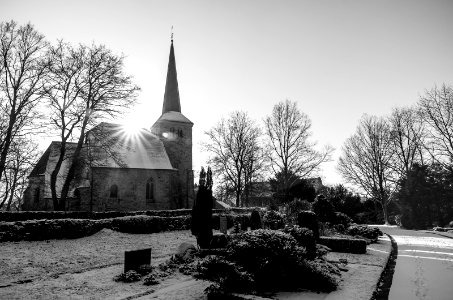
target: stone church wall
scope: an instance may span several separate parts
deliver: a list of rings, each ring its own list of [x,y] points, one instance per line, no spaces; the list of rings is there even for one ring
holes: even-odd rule
[[[159,121],[153,125],[152,132],[160,137],[163,143],[168,156],[173,167],[178,169],[179,182],[177,187],[180,192],[180,197],[179,201],[181,206],[185,208],[192,208],[194,196],[193,185],[192,156],[192,124],[190,123],[174,122],[166,120],[164,121]]]
[[[180,208],[176,197],[174,185],[174,178],[177,171],[169,170],[128,169],[110,168],[94,168],[92,181],[95,193],[93,196],[93,211],[110,211],[114,210],[119,211],[152,210],[173,209]],[[146,184],[149,178],[153,178],[153,200],[146,199]],[[118,193],[116,198],[110,197],[110,190],[112,185],[116,185],[118,189]],[[82,199],[83,207],[90,200]]]

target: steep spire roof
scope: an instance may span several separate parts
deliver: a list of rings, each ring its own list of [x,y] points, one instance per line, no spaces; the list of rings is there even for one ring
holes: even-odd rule
[[[171,43],[169,59],[168,66],[166,82],[163,107],[162,114],[170,111],[181,112],[180,100],[179,93],[177,77],[175,58],[173,42],[173,37]]]

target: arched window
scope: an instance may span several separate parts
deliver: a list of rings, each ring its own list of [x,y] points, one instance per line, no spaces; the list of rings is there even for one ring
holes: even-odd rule
[[[111,186],[110,189],[110,198],[118,198],[118,188],[116,184],[115,184]]]
[[[151,201],[155,200],[154,199],[154,182],[152,178],[150,178],[146,183],[146,200]]]

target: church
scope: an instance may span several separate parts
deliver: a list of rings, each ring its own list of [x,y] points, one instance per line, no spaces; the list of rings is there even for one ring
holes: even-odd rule
[[[194,177],[192,167],[192,131],[193,123],[181,113],[181,108],[176,68],[173,40],[171,42],[162,114],[150,129],[142,129],[132,136],[127,134],[121,125],[103,122],[91,129],[87,134],[82,156],[66,202],[66,211],[129,211],[192,208],[194,196]],[[50,186],[50,176],[55,166],[59,153],[60,142],[52,142],[34,167],[29,176],[29,183],[24,195],[23,210],[53,210]],[[64,181],[64,175],[69,167],[69,159],[65,159],[57,178],[57,195],[59,195]],[[66,148],[69,158],[74,151],[75,143],[69,143]]]

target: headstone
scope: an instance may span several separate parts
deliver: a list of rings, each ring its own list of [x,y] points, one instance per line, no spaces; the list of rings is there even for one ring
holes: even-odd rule
[[[145,249],[136,250],[130,251],[125,251],[124,272],[131,270],[137,271],[142,266],[150,266],[151,264],[151,248],[147,248]]]
[[[227,217],[225,216],[220,216],[220,232],[224,234],[228,233],[227,232]]]

